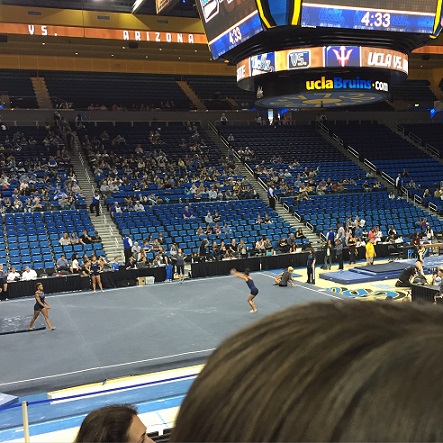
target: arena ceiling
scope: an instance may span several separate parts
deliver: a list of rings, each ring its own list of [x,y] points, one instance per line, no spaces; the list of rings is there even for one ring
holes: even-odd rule
[[[76,39],[58,37],[56,42],[36,36],[30,41],[26,36],[10,35],[7,42],[0,43],[0,53],[5,54],[65,56],[78,56],[96,58],[106,58],[110,57],[133,60],[149,60],[187,62],[208,62],[213,59],[206,45],[177,45],[171,44],[164,46],[154,43],[144,42],[136,49],[123,46],[121,41]],[[136,0],[0,0],[0,5],[50,8],[131,13]],[[443,67],[443,55],[429,55],[413,54],[410,59],[410,69],[434,69]],[[198,12],[195,6],[195,0],[180,0],[176,6],[167,14],[170,20],[176,17],[198,18]],[[136,14],[156,15],[155,0],[143,0]],[[430,44],[443,46],[443,36]]]

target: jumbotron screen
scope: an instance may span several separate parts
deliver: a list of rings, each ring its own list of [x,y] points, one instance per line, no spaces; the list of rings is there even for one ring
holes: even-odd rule
[[[370,30],[402,32],[432,34],[438,4],[442,0],[324,0],[308,0],[303,3],[301,25],[305,27],[327,27]]]
[[[222,55],[255,35],[263,30],[255,0],[195,0],[204,26],[210,49],[214,59],[218,58]]]

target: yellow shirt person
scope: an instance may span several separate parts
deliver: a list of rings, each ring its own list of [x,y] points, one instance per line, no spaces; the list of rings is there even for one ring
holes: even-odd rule
[[[374,258],[376,257],[376,254],[374,245],[372,240],[368,240],[368,241],[365,248],[366,248],[366,265],[373,265]]]

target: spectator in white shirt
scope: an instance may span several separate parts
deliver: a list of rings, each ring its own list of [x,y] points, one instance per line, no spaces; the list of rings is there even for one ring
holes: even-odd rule
[[[7,282],[9,283],[20,280],[20,273],[16,271],[16,268],[14,267],[13,266],[7,276]]]
[[[37,274],[35,270],[33,270],[28,266],[26,266],[21,278],[24,281],[34,280],[37,279]]]

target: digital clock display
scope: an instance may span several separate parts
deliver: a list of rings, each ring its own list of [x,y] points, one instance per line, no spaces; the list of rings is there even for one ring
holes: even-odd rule
[[[309,0],[303,3],[301,25],[307,27],[326,27],[388,31],[432,34],[437,10],[438,0],[400,0],[396,1],[390,0],[328,0],[327,3],[316,0]]]
[[[255,0],[196,0],[196,4],[198,9],[204,26],[210,49],[214,59],[218,58],[222,55],[263,30]]]

